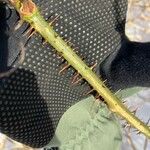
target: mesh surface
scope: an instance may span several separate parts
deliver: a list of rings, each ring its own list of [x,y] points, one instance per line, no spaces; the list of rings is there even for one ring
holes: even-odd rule
[[[63,113],[72,105],[81,99],[89,88],[87,83],[82,82],[76,86],[71,86],[72,75],[75,73],[74,69],[70,68],[62,75],[57,74],[61,68],[64,61],[63,59],[59,59],[57,53],[48,44],[42,45],[42,38],[37,34],[33,35],[31,39],[27,42],[27,37],[23,37],[22,33],[24,32],[28,25],[25,24],[15,32],[13,30],[18,19],[18,17],[15,11],[10,9],[6,6],[2,6],[3,16],[8,19],[0,21],[0,25],[3,27],[0,31],[3,41],[0,42],[1,46],[1,54],[0,63],[3,64],[1,71],[9,69],[13,64],[17,64],[17,59],[20,49],[19,42],[26,43],[26,54],[24,63],[12,74],[9,77],[0,79],[0,131],[6,134],[12,138],[18,141],[34,147],[41,147],[47,144],[52,137],[59,120]],[[127,4],[126,0],[57,0],[35,0],[36,4],[39,6],[43,16],[47,19],[53,20],[52,19],[59,14],[60,18],[54,26],[55,31],[67,39],[72,39],[71,41],[77,48],[78,46],[77,52],[82,58],[83,56],[88,66],[92,65],[97,61],[100,63],[113,52],[116,51],[121,44],[122,38],[124,34],[124,26]],[[7,14],[12,12],[7,18]]]
[[[111,55],[101,63],[100,71],[101,69],[101,76],[102,74],[103,78],[107,78],[108,83],[111,88],[112,86],[114,91],[115,90],[127,88],[137,86],[146,87],[150,87],[150,43],[143,43],[131,42],[127,40],[129,39],[124,39],[124,40],[121,47],[119,51],[114,53],[115,54]]]

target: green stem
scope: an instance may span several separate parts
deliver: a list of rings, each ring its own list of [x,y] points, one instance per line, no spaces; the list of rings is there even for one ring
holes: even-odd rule
[[[48,24],[40,14],[38,10],[39,9],[28,9],[27,11],[27,7],[30,6],[28,2],[28,6],[26,4],[22,4],[22,8],[21,6],[19,12],[23,20],[26,21],[31,24],[32,27],[43,36],[45,40],[49,43],[65,58],[72,67],[76,69],[81,76],[101,95],[104,99],[108,105],[109,109],[113,112],[114,112],[118,115],[123,117],[130,124],[144,134],[149,138],[150,138],[150,128],[145,124],[141,121],[125,107],[123,103],[109,90],[99,78],[92,70],[92,69],[87,66],[82,60],[73,50],[70,46],[68,46],[66,42],[53,30],[53,27]],[[30,0],[26,0],[31,3],[30,4],[30,5],[34,5],[35,8],[36,7],[34,3]],[[34,8],[33,7],[29,7],[32,8]]]

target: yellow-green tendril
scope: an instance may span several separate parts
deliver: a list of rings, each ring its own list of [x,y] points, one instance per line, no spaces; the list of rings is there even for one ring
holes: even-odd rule
[[[64,40],[54,31],[53,27],[48,24],[40,14],[36,6],[32,1],[33,0],[20,0],[20,4],[19,6],[18,3],[19,0],[17,0],[17,5],[13,4],[15,6],[19,13],[22,19],[30,24],[35,30],[41,34],[44,39],[56,49],[68,62],[73,68],[77,70],[80,75],[101,95],[104,99],[108,105],[109,109],[113,112],[122,117],[132,126],[136,128],[142,133],[149,138],[150,138],[150,128],[145,124],[141,121],[125,107],[123,103],[105,86],[103,82],[92,70],[92,69],[87,66],[82,60]],[[20,6],[19,8],[17,7]]]

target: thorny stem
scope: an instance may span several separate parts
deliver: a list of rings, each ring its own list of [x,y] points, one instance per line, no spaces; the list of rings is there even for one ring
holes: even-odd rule
[[[149,138],[150,138],[150,128],[145,124],[141,121],[133,114],[126,108],[119,98],[114,95],[105,85],[101,79],[92,71],[92,69],[87,66],[82,60],[73,50],[53,29],[53,27],[48,24],[40,14],[37,7],[36,6],[32,1],[33,0],[10,0],[10,1],[19,13],[22,19],[27,22],[38,32],[43,36],[45,40],[55,48],[58,52],[60,54],[66,59],[71,66],[77,70],[80,75],[101,95],[108,105],[109,109],[113,112],[127,120],[130,125],[136,128],[142,133]]]

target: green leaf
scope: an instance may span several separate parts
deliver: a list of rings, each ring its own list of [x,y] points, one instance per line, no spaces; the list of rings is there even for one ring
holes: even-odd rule
[[[107,109],[106,105],[97,101],[91,96],[79,102],[67,110],[61,118],[56,130],[54,138],[52,140],[47,147],[49,148],[54,146],[58,146],[60,150],[111,150],[111,149],[115,150],[119,150],[122,139],[120,126],[114,115]]]

